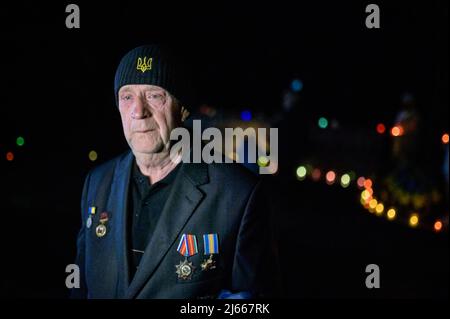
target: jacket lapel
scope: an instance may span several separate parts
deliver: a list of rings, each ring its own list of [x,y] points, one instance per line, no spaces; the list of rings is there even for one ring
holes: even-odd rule
[[[204,164],[180,164],[182,165],[166,203],[151,240],[147,246],[139,266],[126,294],[126,298],[134,298],[139,292],[150,278],[162,260],[178,237],[183,228],[204,196],[202,192],[197,187],[208,182],[207,166]]]
[[[116,222],[114,231],[116,258],[118,266],[118,276],[116,290],[116,298],[123,298],[128,287],[129,283],[128,253],[127,240],[127,220],[128,192],[133,156],[132,152],[129,152],[119,161],[116,167],[113,181],[111,187],[111,191],[108,203],[108,209],[112,211],[115,216]]]

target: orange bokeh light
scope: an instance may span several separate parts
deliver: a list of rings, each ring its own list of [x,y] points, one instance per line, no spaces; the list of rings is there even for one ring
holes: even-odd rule
[[[434,229],[437,233],[438,232],[442,230],[442,225],[443,227],[441,220],[440,222],[439,220],[435,222],[434,225]]]
[[[380,123],[379,123],[376,128],[376,129],[379,134],[383,134],[385,132],[386,128],[384,124]]]
[[[391,135],[395,137],[402,136],[404,132],[404,130],[402,126],[398,125],[394,126],[391,130]]]
[[[6,159],[9,161],[13,161],[14,159],[14,154],[12,152],[8,152],[6,155]]]
[[[443,134],[441,139],[443,144],[448,144],[449,142],[449,134],[445,133],[446,134]]]

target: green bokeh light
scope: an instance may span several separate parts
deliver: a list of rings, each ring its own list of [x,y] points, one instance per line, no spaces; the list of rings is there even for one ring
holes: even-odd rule
[[[18,138],[17,136],[16,143],[18,146],[23,146],[25,142],[24,138],[20,136]]]
[[[327,128],[328,124],[328,120],[324,117],[320,117],[322,118],[319,118],[318,124],[320,128],[324,129]]]
[[[296,173],[298,178],[301,178],[299,179],[305,178],[307,171],[305,167],[303,166],[299,166],[297,169]]]
[[[344,188],[348,186],[350,182],[351,179],[349,174],[344,174],[343,176],[342,174],[341,180],[341,184]]]

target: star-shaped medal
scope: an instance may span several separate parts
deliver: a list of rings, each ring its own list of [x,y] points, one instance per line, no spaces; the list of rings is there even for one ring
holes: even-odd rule
[[[183,280],[187,280],[190,279],[195,269],[195,268],[192,263],[193,262],[188,262],[188,260],[186,258],[185,260],[181,262],[177,265],[175,266],[176,268],[176,272],[179,278]]]

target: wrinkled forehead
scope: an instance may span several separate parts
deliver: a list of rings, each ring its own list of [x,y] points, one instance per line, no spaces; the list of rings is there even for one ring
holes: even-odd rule
[[[125,92],[137,93],[142,92],[153,92],[168,93],[165,89],[159,86],[144,84],[129,84],[131,85],[126,85],[122,86],[119,90],[119,94]]]

